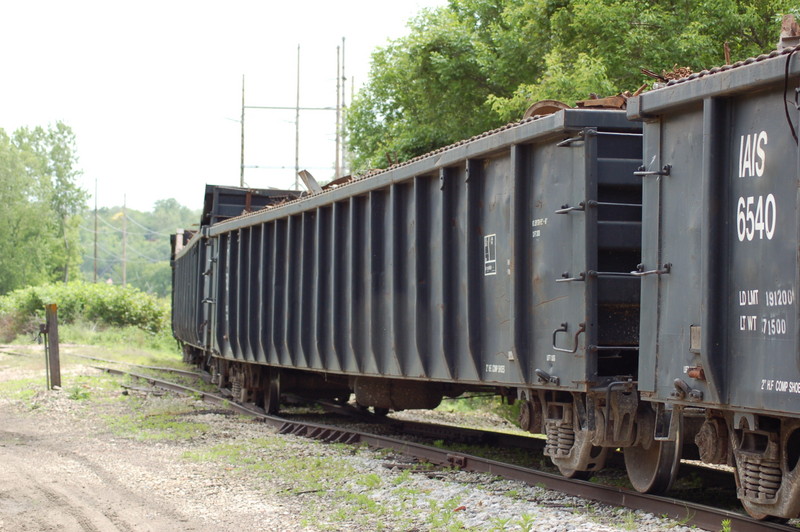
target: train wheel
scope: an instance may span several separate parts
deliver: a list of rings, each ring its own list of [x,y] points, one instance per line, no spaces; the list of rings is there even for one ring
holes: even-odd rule
[[[565,464],[556,463],[560,473],[567,478],[581,480],[589,480],[598,470],[602,469],[606,461],[609,449],[607,448],[590,445],[589,441],[583,440],[582,450],[577,451],[582,455],[584,455],[584,459],[578,462],[585,465],[590,469],[574,469]],[[580,445],[577,441],[575,445]]]
[[[652,440],[646,449],[642,444],[624,448],[624,459],[627,472],[631,484],[638,492],[659,494],[668,491],[676,477],[680,462],[682,446],[682,436],[681,423],[679,422],[675,441],[660,441]],[[655,417],[653,411],[648,409],[646,415]],[[652,421],[642,424],[649,427],[653,426]]]
[[[773,523],[784,524],[790,519],[784,518],[778,517],[763,513],[755,509],[749,501],[745,499],[740,499],[743,507],[747,513],[749,515],[754,519],[761,521]]]
[[[593,471],[587,471],[571,469],[564,467],[559,467],[559,473],[566,478],[572,479],[583,480],[587,481],[591,478],[594,473]]]
[[[273,415],[278,414],[280,409],[280,372],[274,368],[269,368],[267,371],[267,377],[263,394],[263,407],[266,414]]]

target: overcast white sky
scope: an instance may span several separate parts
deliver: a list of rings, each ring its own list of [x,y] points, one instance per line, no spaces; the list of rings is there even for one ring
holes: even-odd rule
[[[45,126],[60,120],[72,127],[77,137],[81,185],[93,195],[96,178],[100,206],[121,205],[126,194],[128,207],[148,211],[155,200],[173,197],[190,208],[201,208],[205,183],[233,185],[239,184],[241,90],[242,74],[246,75],[246,105],[295,106],[297,44],[301,46],[301,107],[336,106],[336,47],[346,38],[346,77],[355,79],[356,88],[366,81],[371,50],[407,32],[406,22],[423,7],[445,5],[447,0],[304,0],[284,1],[228,0],[224,2],[152,0],[134,2],[75,0],[20,0],[5,3],[0,21],[0,44],[3,54],[0,88],[0,127],[10,132],[21,126]],[[251,187],[287,187],[294,182],[294,111],[247,110],[245,165],[266,167],[246,170],[245,181]],[[322,181],[332,177],[335,113],[331,111],[301,111],[300,165]]]

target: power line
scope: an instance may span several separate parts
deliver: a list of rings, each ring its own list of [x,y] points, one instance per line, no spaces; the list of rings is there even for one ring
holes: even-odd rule
[[[110,232],[108,231],[96,231],[90,228],[86,227],[82,225],[79,225],[79,228],[89,233],[96,234],[110,234]]]
[[[129,216],[125,215],[125,219],[131,222],[135,225],[145,230],[145,232],[141,232],[127,231],[128,234],[146,235],[151,234],[162,236],[171,236],[173,233],[162,233],[149,228],[137,222],[136,220]],[[99,220],[110,228],[119,233],[123,233],[123,230],[114,226],[110,223],[99,216]],[[94,230],[81,225],[80,228],[90,233],[95,233]],[[109,231],[99,231],[98,229],[97,234],[109,234]]]
[[[122,229],[116,227],[111,224],[107,221],[102,218],[99,218],[102,223],[103,223],[114,230],[120,233],[124,232],[122,230]]]
[[[155,261],[135,259],[129,259],[127,263],[152,264],[156,264],[162,262],[169,262],[165,259],[160,261]],[[98,262],[115,263],[119,263],[120,259],[115,256],[104,258],[98,257]],[[94,257],[83,253],[81,256],[85,259],[90,260],[94,260]]]
[[[130,216],[126,216],[126,218],[134,224],[141,228],[146,230],[150,233],[159,235],[164,236],[171,236],[171,233],[162,233],[151,229],[139,223],[131,217]],[[130,231],[127,232],[131,233]],[[140,233],[135,233],[138,234]]]
[[[128,246],[128,249],[132,251],[136,254],[148,260],[149,262],[154,263],[168,261],[168,258],[158,259],[153,258],[138,251]],[[117,260],[122,262],[123,257],[113,252],[98,244],[99,249],[100,249]]]
[[[155,259],[144,254],[129,246],[128,244],[127,249],[133,252],[141,257],[145,258],[151,261],[152,262],[160,262],[164,261],[169,260],[168,258],[160,259]]]

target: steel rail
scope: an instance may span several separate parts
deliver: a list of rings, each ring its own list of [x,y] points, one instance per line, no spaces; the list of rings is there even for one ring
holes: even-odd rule
[[[62,357],[65,356],[85,359],[114,364],[137,367],[139,368],[173,373],[196,378],[204,378],[205,374],[194,371],[165,367],[143,365],[120,361],[78,354],[62,352]],[[34,353],[24,353],[9,350],[11,346],[4,345],[0,345],[0,354],[23,357],[37,357],[41,355]]]
[[[37,355],[31,354],[21,353],[17,352],[9,351],[4,348],[0,348],[0,354],[19,357],[33,357]]]
[[[464,444],[519,449],[526,449],[541,453],[545,445],[545,439],[521,435],[449,425],[389,418],[372,414],[345,404],[324,400],[316,400],[326,411],[351,417],[363,422],[381,424],[400,434],[428,439],[444,439]],[[682,463],[679,477],[687,477],[692,474],[701,476],[712,486],[730,486],[731,491],[735,489],[735,481],[732,473],[693,464]],[[189,371],[176,368],[149,366],[117,361],[84,355],[68,354],[76,357],[171,373],[209,380],[210,374]],[[607,468],[625,469],[624,460],[621,452],[614,452],[609,454],[606,465]],[[253,411],[245,406],[242,412],[247,415],[261,415],[261,410]],[[148,392],[144,388],[129,387],[133,391]],[[302,401],[301,396],[288,395]],[[197,391],[196,394],[206,393]]]
[[[288,420],[280,417],[265,414],[257,407],[249,407],[235,403],[224,397],[148,376],[122,371],[115,368],[94,367],[112,374],[127,375],[149,382],[153,386],[184,394],[194,395],[206,402],[224,406],[240,413],[255,417],[278,429],[279,433],[303,436],[331,442],[362,443],[378,448],[388,449],[442,466],[459,468],[468,471],[487,473],[576,496],[606,504],[644,511],[667,517],[688,524],[712,530],[721,530],[723,521],[728,521],[731,529],[740,532],[757,532],[767,530],[797,531],[797,528],[787,525],[756,520],[739,513],[666,497],[644,494],[617,487],[598,484],[563,477],[493,460],[388,437],[313,423]]]
[[[142,365],[120,361],[113,360],[90,356],[70,353],[65,353],[65,356],[80,358],[102,362],[136,367],[145,369],[168,372],[195,378],[203,378],[203,374],[195,371],[186,370],[175,368],[152,366]]]

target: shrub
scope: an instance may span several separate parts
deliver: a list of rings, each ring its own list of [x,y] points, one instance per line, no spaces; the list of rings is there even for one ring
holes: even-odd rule
[[[0,297],[0,317],[9,325],[22,324],[31,321],[31,316],[43,321],[45,304],[54,303],[58,305],[59,322],[68,323],[84,320],[108,326],[133,326],[152,333],[157,333],[169,327],[169,306],[166,299],[160,299],[131,287],[79,282],[51,284],[20,289]],[[28,332],[17,328],[15,331],[4,331],[5,336]]]

